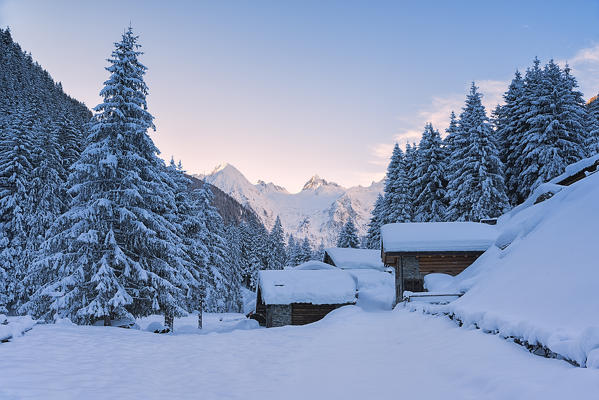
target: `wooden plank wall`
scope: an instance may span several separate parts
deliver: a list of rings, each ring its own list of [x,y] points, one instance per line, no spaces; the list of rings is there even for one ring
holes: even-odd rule
[[[320,320],[330,312],[339,307],[340,307],[346,304],[336,304],[316,305],[304,303],[292,303],[292,310],[291,321],[292,325],[302,325],[311,323]]]
[[[446,254],[424,255],[419,255],[418,257],[420,273],[424,275],[431,273],[444,273],[455,276],[461,272],[475,261],[479,256],[479,254],[456,254],[444,253]]]

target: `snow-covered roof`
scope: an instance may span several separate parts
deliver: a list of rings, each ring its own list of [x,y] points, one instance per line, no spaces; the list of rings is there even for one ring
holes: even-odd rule
[[[346,271],[353,276],[357,284],[358,292],[358,297],[356,305],[364,309],[374,310],[375,309],[382,309],[391,310],[395,303],[395,279],[393,271],[387,272],[370,269],[351,269]]]
[[[344,248],[327,248],[326,252],[332,260],[336,267],[344,269],[369,269],[384,270],[385,267],[381,259],[381,254],[379,250]]]
[[[334,270],[337,269],[333,266],[325,263],[321,261],[314,260],[310,260],[292,268],[292,269],[297,270]]]
[[[356,303],[356,284],[351,275],[343,271],[336,269],[334,270],[265,270],[259,271],[259,286],[263,302],[268,305],[275,304],[307,303],[316,304],[337,304]]]
[[[569,165],[566,167],[564,173],[550,180],[549,183],[557,184],[563,181],[567,178],[580,172],[592,166],[599,161],[599,154],[598,154],[591,157],[583,159],[579,161]]]
[[[381,229],[381,237],[385,252],[423,252],[446,251],[486,251],[496,240],[498,233],[494,226],[482,223],[470,222],[429,222],[425,223],[397,223],[384,225]]]

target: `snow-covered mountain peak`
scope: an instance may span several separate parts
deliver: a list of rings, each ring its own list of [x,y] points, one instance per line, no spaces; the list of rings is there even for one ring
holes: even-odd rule
[[[212,176],[218,174],[236,175],[243,176],[243,175],[237,168],[232,165],[228,163],[222,163],[218,165],[208,174]]]
[[[377,196],[382,190],[382,181],[375,183],[368,187],[357,186],[346,189],[335,183],[327,181],[317,175],[310,178],[299,193],[289,193],[285,188],[269,182],[259,181],[255,185],[249,182],[242,173],[230,164],[222,164],[211,173],[205,176],[206,181],[216,186],[243,204],[251,207],[267,228],[271,229],[278,215],[280,216],[285,232],[299,238],[307,237],[315,246],[321,242],[328,246],[334,245],[341,228],[349,218],[353,219],[361,235],[365,234],[371,211]]]
[[[263,193],[267,193],[271,192],[282,193],[288,194],[289,192],[283,187],[275,184],[271,182],[267,183],[266,182],[262,180],[258,180],[257,184],[255,185],[257,189],[261,191]]]
[[[314,191],[320,188],[324,187],[340,189],[344,189],[341,186],[333,182],[329,182],[322,178],[318,175],[314,175],[306,182],[301,191],[306,191],[310,190]]]

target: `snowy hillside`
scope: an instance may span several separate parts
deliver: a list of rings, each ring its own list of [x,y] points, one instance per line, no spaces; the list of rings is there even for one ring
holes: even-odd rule
[[[500,218],[497,225],[500,234],[495,244],[473,264],[459,275],[429,289],[448,292],[467,291],[460,299],[443,307],[441,311],[454,315],[467,326],[473,325],[505,337],[513,337],[532,346],[540,345],[552,352],[583,366],[599,368],[599,293],[597,286],[599,271],[595,252],[599,219],[599,174],[596,173],[569,186],[556,185],[560,177],[538,188],[526,202]],[[547,192],[554,194],[547,200],[534,204],[540,198],[548,198]],[[587,159],[578,164],[584,167]]]
[[[371,211],[377,196],[383,190],[383,182],[376,182],[367,187],[360,186],[345,188],[335,183],[329,182],[316,175],[309,179],[299,193],[289,193],[285,188],[261,181],[253,185],[240,171],[230,164],[224,164],[214,169],[210,174],[203,176],[207,181],[230,195],[241,203],[253,209],[268,229],[272,228],[277,216],[280,216],[285,232],[301,238],[308,237],[316,246],[322,240],[326,246],[334,245],[339,231],[346,221],[352,217],[360,235],[365,235]]]

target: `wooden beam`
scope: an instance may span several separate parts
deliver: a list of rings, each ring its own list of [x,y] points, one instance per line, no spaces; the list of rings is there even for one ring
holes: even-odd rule
[[[404,284],[404,258],[405,257],[401,256],[396,258],[395,271],[395,280],[396,298],[395,305],[403,300]]]

